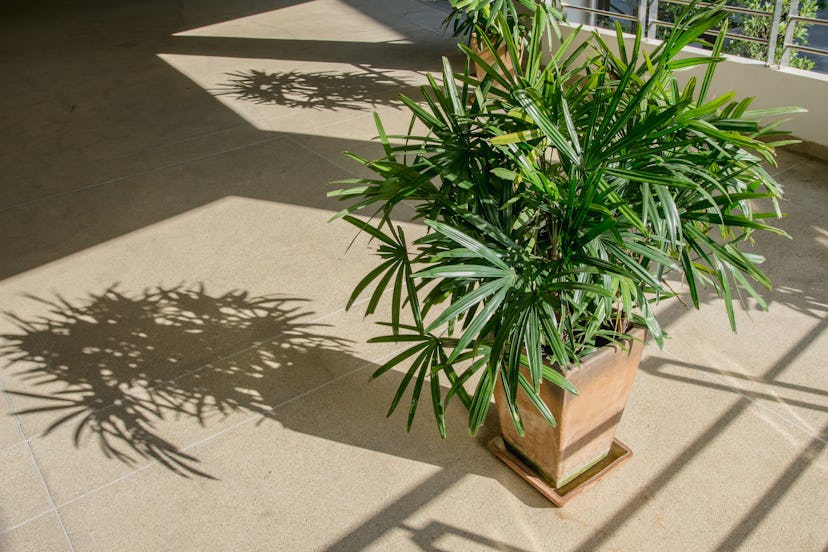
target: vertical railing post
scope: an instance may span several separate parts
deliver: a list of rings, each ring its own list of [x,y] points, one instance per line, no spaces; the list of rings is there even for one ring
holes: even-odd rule
[[[776,50],[783,4],[783,0],[776,0],[773,12],[769,37],[768,41],[767,60],[767,65],[775,65]]]
[[[644,37],[647,33],[647,0],[638,0],[637,14],[638,22],[638,29]]]
[[[658,19],[658,0],[641,0],[649,4],[647,20],[648,21],[647,34],[647,39],[656,39],[656,31],[657,27],[654,21]]]
[[[780,67],[785,67],[789,64],[792,51],[789,45],[793,44],[794,33],[796,26],[796,21],[791,18],[798,15],[799,4],[799,0],[791,0],[788,16],[786,30],[782,47],[783,51],[780,63]]]

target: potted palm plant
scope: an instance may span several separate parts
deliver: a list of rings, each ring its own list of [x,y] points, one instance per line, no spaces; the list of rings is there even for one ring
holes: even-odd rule
[[[672,34],[649,54],[642,48],[640,31],[630,47],[618,29],[615,49],[598,34],[572,33],[553,51],[543,37],[550,25],[544,10],[537,10],[523,50],[514,42],[506,18],[499,19],[514,71],[507,71],[503,60],[486,61],[466,46],[466,70],[455,75],[445,59],[442,83],[430,76],[422,102],[401,98],[425,133],[402,136],[396,146],[376,117],[385,155],[376,161],[349,154],[376,176],[340,182],[346,187],[330,194],[350,202],[337,216],[373,237],[380,262],[358,283],[346,306],[368,292],[366,315],[375,314],[385,292],[390,291],[390,317],[381,323],[387,333],[370,341],[398,343],[400,351],[375,371],[374,378],[399,367],[405,372],[387,414],[392,414],[408,391],[408,429],[426,387],[439,432],[445,437],[445,405],[456,397],[469,410],[468,432],[478,432],[496,394],[506,457],[553,500],[611,454],[616,427],[632,383],[646,333],[660,346],[665,338],[652,305],[676,296],[669,279],[683,279],[691,302],[697,309],[702,286],[719,292],[735,331],[734,300],[746,295],[765,306],[755,286],[771,286],[758,266],[763,258],[747,249],[754,231],[782,232],[767,224],[768,217],[781,216],[777,203],[783,191],[761,164],[774,162],[774,148],[788,141],[767,138],[781,133],[759,119],[797,109],[749,110],[750,99],[707,96],[725,37],[720,33],[711,56],[680,58],[681,49],[726,22],[720,7],[698,13],[686,11]],[[394,218],[403,202],[414,207],[425,234],[410,241]],[[703,77],[680,86],[675,72],[702,66]],[[482,79],[469,74],[473,62],[485,69]]]
[[[495,65],[495,59],[500,60],[505,71],[510,72],[514,70],[511,58],[508,54],[506,39],[515,42],[520,52],[528,35],[527,20],[531,20],[534,13],[539,10],[543,11],[547,23],[560,39],[560,31],[556,22],[564,19],[563,13],[556,8],[550,0],[450,0],[451,11],[444,23],[446,27],[451,27],[453,36],[468,45],[480,59],[489,65]],[[476,78],[483,80],[486,70],[479,64],[474,64]]]
[[[551,2],[544,0],[449,0],[451,11],[445,21],[446,27],[450,26],[454,37],[468,39],[477,31],[483,34],[498,36],[502,28],[498,22],[501,18],[505,19],[509,28],[519,27],[525,29],[524,21],[532,16],[537,9],[543,9],[547,14],[562,18],[561,12],[554,7]]]

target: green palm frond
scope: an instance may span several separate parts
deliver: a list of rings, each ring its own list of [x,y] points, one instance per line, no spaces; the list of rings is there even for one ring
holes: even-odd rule
[[[331,194],[349,203],[338,215],[373,238],[380,261],[356,286],[347,306],[366,295],[366,314],[375,314],[386,291],[391,292],[390,333],[374,340],[399,344],[401,350],[375,372],[376,377],[398,367],[405,373],[388,414],[410,393],[409,428],[427,380],[438,431],[445,433],[445,407],[456,395],[469,410],[469,429],[473,434],[485,420],[496,383],[501,382],[518,431],[523,431],[516,396],[524,393],[551,424],[556,421],[537,395],[544,381],[576,393],[564,375],[566,368],[603,345],[627,340],[631,324],[642,324],[660,346],[666,336],[655,314],[654,304],[677,294],[665,283],[672,272],[685,281],[692,305],[699,309],[706,287],[719,294],[735,331],[735,303],[751,299],[764,308],[758,289],[771,284],[759,267],[762,258],[742,249],[757,231],[785,235],[766,220],[780,214],[781,187],[761,166],[774,158],[774,146],[759,138],[781,132],[761,120],[798,111],[793,108],[750,110],[750,101],[727,95],[708,97],[723,39],[717,40],[712,57],[677,57],[681,49],[722,24],[724,14],[719,6],[701,13],[695,7],[686,11],[674,33],[649,53],[639,33],[629,45],[619,30],[615,42],[576,29],[563,38],[546,10],[535,9],[532,23],[518,31],[503,13],[493,14],[490,29],[500,34],[480,37],[481,51],[462,45],[468,61],[458,74],[445,59],[441,81],[430,76],[421,102],[403,98],[412,116],[427,132],[396,137],[403,145],[394,145],[377,118],[377,127],[385,155],[376,161],[350,155],[374,173],[374,177],[342,181],[343,188]],[[425,224],[426,234],[410,242],[391,218],[402,201],[415,206],[415,219]],[[483,7],[508,9],[507,3],[457,0],[454,8],[470,13]],[[700,66],[705,76],[680,86],[674,71]],[[549,36],[557,37],[560,48],[549,52]],[[470,70],[474,62],[483,70],[480,78]],[[512,62],[498,61],[498,48]],[[478,378],[472,393],[465,387]]]

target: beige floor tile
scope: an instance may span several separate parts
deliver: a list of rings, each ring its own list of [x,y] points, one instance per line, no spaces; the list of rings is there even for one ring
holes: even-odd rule
[[[671,342],[664,354],[653,353],[664,361],[646,368],[660,378],[683,382],[687,385],[707,385],[757,401],[761,406],[812,431],[818,432],[828,411],[827,377],[821,369],[824,356],[824,327],[811,319],[793,319],[762,313],[764,317],[772,318],[767,326],[753,325],[746,321],[738,338],[716,339],[714,330],[717,325],[708,320],[705,333],[699,331]],[[783,341],[779,337],[779,325],[789,328]],[[718,335],[727,335],[728,328],[725,320]]]
[[[362,248],[363,238],[345,254],[355,231],[346,223],[326,224],[328,212],[236,198],[219,202],[186,217],[157,225],[151,230],[117,240],[62,261],[64,276],[60,288],[47,294],[40,293],[52,280],[55,266],[31,272],[3,286],[10,312],[35,325],[16,327],[8,319],[4,330],[11,345],[8,356],[25,355],[7,370],[8,386],[13,391],[40,394],[63,393],[64,399],[73,398],[77,404],[67,403],[66,414],[76,407],[96,409],[134,387],[138,389],[164,381],[284,332],[283,320],[297,316],[297,322],[312,321],[342,310],[354,285],[374,262]],[[22,416],[25,434],[33,437],[46,429],[61,411]],[[44,406],[38,399],[16,395],[12,397],[18,411]],[[220,241],[213,238],[212,227],[240,224]],[[53,383],[27,379],[26,371],[39,367],[40,376],[59,378]],[[274,261],[273,270],[262,273],[257,262],[263,258],[283,259]],[[112,381],[113,370],[119,374],[120,387],[95,386],[95,382]],[[310,235],[303,224],[313,219],[320,232]],[[83,391],[91,386],[99,391],[91,394]],[[415,236],[419,227],[412,227],[408,236]],[[33,300],[25,295],[34,295],[47,302]],[[166,243],[163,252],[156,248],[160,242]],[[77,390],[72,398],[64,393]]]
[[[824,548],[828,535],[823,522],[826,502],[828,498],[824,483],[828,472],[828,457],[825,450],[825,438],[828,432],[822,431],[822,441],[812,440],[808,446],[797,449],[796,454],[782,470],[776,470],[771,477],[766,477],[761,487],[764,494],[747,504],[751,509],[740,512],[741,516],[728,527],[728,532],[721,542],[722,548],[730,548],[738,544],[745,549],[765,549],[777,546],[780,531],[790,540],[788,544],[782,545],[804,550]]]
[[[678,396],[665,394],[656,400],[659,423],[646,430],[652,412],[637,412],[634,400],[622,437],[633,444],[637,454],[628,465],[562,510],[553,510],[527,486],[488,454],[481,444],[492,428],[475,440],[462,437],[464,413],[452,409],[447,442],[437,438],[426,410],[410,436],[401,431],[401,416],[383,422],[380,417],[397,381],[379,379],[366,389],[363,381],[354,376],[281,410],[273,422],[247,426],[196,447],[216,468],[217,481],[173,479],[154,468],[71,503],[62,510],[73,531],[99,522],[107,528],[106,516],[124,517],[132,524],[154,524],[170,509],[189,504],[192,517],[185,522],[211,527],[197,538],[217,542],[224,527],[245,524],[249,532],[238,537],[247,548],[274,539],[296,549],[412,549],[426,541],[497,549],[505,543],[517,550],[551,549],[549,543],[569,549],[595,549],[598,545],[635,549],[644,537],[654,550],[671,550],[691,540],[702,549],[712,548],[734,531],[753,523],[753,512],[763,521],[762,497],[774,488],[766,473],[783,473],[809,441],[796,432],[785,434],[766,424],[761,412],[708,388]],[[794,526],[780,531],[773,526],[751,532],[761,543],[772,547],[793,541],[807,549],[819,541],[819,530],[802,536]],[[824,470],[818,448],[811,447],[791,494],[806,494],[808,480],[818,481]],[[188,526],[164,529],[141,544],[154,547],[157,538],[179,543],[189,531]],[[817,525],[822,496],[807,496],[808,525]],[[665,443],[657,440],[666,424],[689,428]],[[664,386],[645,375],[635,389],[637,398],[652,385]],[[158,505],[155,511],[139,510],[128,496]],[[793,497],[785,518],[798,514]],[[336,416],[318,416],[337,403]],[[703,410],[709,418],[701,422],[693,407]],[[98,533],[95,538],[119,538],[111,532]],[[222,520],[217,526],[201,520],[213,517]],[[751,454],[758,445],[766,452],[761,455]],[[229,511],[226,502],[236,502],[237,510]],[[244,462],[239,463],[238,450],[245,450]],[[685,524],[687,517],[705,522]],[[301,519],[302,533],[294,531]]]
[[[0,380],[0,452],[21,442],[23,438],[21,435],[18,423],[9,407],[9,404],[4,391],[4,380]]]
[[[276,540],[289,549],[311,550],[330,546],[379,510],[420,508],[442,486],[463,475],[454,466],[465,463],[464,456],[469,452],[483,458],[490,467],[496,466],[476,441],[463,437],[463,413],[452,409],[450,429],[459,439],[443,442],[429,423],[418,423],[412,435],[400,430],[400,417],[385,422],[383,414],[395,382],[380,379],[367,389],[364,374],[358,374],[281,410],[273,421],[248,426],[197,447],[199,452],[215,469],[216,481],[171,479],[154,468],[69,504],[62,510],[73,538],[83,547],[85,537],[79,536],[91,522],[103,527],[110,525],[98,517],[118,512],[140,525],[155,525],[155,519],[163,519],[167,507],[174,509],[186,504],[193,514],[180,525],[147,534],[146,546],[152,547],[165,539],[174,545],[189,537],[194,546],[224,541],[225,528],[242,524],[249,529],[234,536],[236,546],[260,550]],[[169,500],[150,509],[133,508],[141,501],[154,503],[162,484]],[[337,412],[322,414],[324,405],[337,404]],[[95,538],[119,538],[116,533],[104,534],[99,531]],[[139,500],[121,501],[115,497],[129,494]],[[193,536],[187,535],[196,524],[204,528]],[[381,395],[370,393],[372,387],[380,387]],[[109,503],[108,513],[97,508]],[[239,451],[245,450],[245,459],[240,462]],[[439,485],[435,486],[433,475],[438,474]],[[438,467],[446,465],[451,473]]]
[[[213,17],[223,21],[178,33],[185,36],[212,36],[256,39],[287,38],[298,40],[324,40],[334,36],[343,41],[364,40],[370,42],[379,42],[404,38],[409,34],[421,34],[425,31],[438,36],[443,13],[430,6],[411,2],[398,5],[393,5],[363,0],[344,2],[332,0],[316,0],[300,4],[280,2],[271,4],[269,10],[261,10],[247,16],[233,19]],[[314,24],[308,25],[307,20],[312,20]]]
[[[200,135],[160,137],[161,144],[136,144],[132,150],[107,153],[105,157],[103,153],[66,149],[57,156],[49,156],[49,162],[33,165],[39,157],[27,152],[27,159],[15,160],[12,175],[19,173],[17,185],[3,186],[0,202],[4,209],[50,199],[54,196],[89,187],[101,186],[118,180],[217,155],[240,148],[279,139],[279,135],[258,131],[245,122],[227,121],[227,128],[208,131]],[[204,118],[210,118],[215,115],[206,113]]]
[[[661,379],[649,373],[653,366],[663,362],[654,353],[645,357],[619,431],[619,437],[632,447],[636,456],[616,474],[567,506],[565,514],[583,520],[593,520],[591,536],[583,540],[577,550],[590,550],[612,545],[625,549],[640,546],[642,535],[647,534],[653,550],[674,550],[678,543],[694,541],[700,549],[714,549],[756,504],[766,504],[767,496],[783,492],[774,487],[774,479],[784,473],[803,451],[811,461],[802,470],[808,473],[789,490],[794,494],[808,491],[807,479],[818,479],[825,468],[824,459],[814,459],[820,452],[819,442],[801,428],[786,422],[746,398],[715,385]],[[784,528],[773,525],[764,526],[761,517],[751,530],[766,537],[773,546],[784,546],[787,538],[809,550],[815,540],[800,533],[799,521]],[[798,518],[796,506],[781,517]],[[815,509],[822,496],[811,496]],[[807,513],[804,526],[815,523]],[[696,520],[689,524],[682,521],[690,518]],[[608,506],[597,509],[595,503]]]
[[[803,161],[803,156],[792,151],[785,147],[783,147],[776,150],[776,166],[772,166],[764,162],[763,166],[768,172],[770,174],[776,178],[782,173],[788,170],[793,166]]]
[[[0,462],[4,466],[0,472],[0,532],[11,528],[51,509],[51,507],[40,477],[24,442],[0,451]]]
[[[366,89],[358,75],[387,71],[376,64],[387,59],[389,69],[420,70],[423,59],[435,64],[442,53],[453,51],[451,43],[436,32],[428,44],[413,44],[405,38],[411,33],[423,34],[423,17],[439,17],[439,12],[422,5],[396,9],[392,20],[374,20],[385,8],[379,5],[350,7],[337,2],[310,2],[283,9],[234,6],[144,10],[140,14],[141,25],[134,25],[135,17],[102,21],[107,16],[92,10],[55,33],[45,22],[12,14],[16,24],[7,27],[4,36],[16,53],[3,59],[3,72],[26,76],[9,82],[0,105],[18,116],[5,119],[0,128],[15,139],[7,144],[0,158],[6,184],[0,192],[0,205],[7,206],[153,169],[261,140],[261,134],[210,93],[223,79],[212,79],[200,86],[162,60],[163,55],[180,55],[188,61],[220,71],[243,71],[278,62],[281,56],[299,70],[312,72],[313,62],[330,61],[334,51],[355,75],[350,91],[371,95],[383,85],[375,79]],[[170,36],[187,30],[187,25],[236,19],[242,15],[241,33],[220,32],[216,37]],[[278,27],[309,30],[307,25],[285,25],[287,12],[303,17],[306,9],[317,10],[324,15],[311,35],[299,31],[280,38]],[[307,118],[307,110],[300,109],[288,131],[347,115],[321,111]],[[380,102],[396,95],[386,84],[386,93],[377,95]],[[226,67],[218,61],[224,55],[236,60]],[[418,23],[407,22],[407,11]]]
[[[392,504],[377,508],[348,533],[329,545],[325,550],[468,550],[522,552],[538,550],[565,549],[567,542],[575,536],[571,530],[569,539],[560,526],[560,521],[551,516],[551,509],[527,492],[528,505],[502,482],[490,476],[465,474],[456,469],[442,468],[414,488],[396,498]],[[544,514],[533,519],[523,514],[523,507]],[[492,475],[497,475],[502,466],[492,457]],[[543,527],[533,527],[532,521],[544,519]],[[509,473],[503,473],[504,479],[509,480]]]
[[[356,283],[377,263],[366,240],[353,226],[341,221],[327,223],[332,212],[242,198],[228,198],[122,238],[113,240],[4,282],[0,290],[5,307],[19,320],[9,317],[0,321],[0,329],[12,343],[22,335],[33,334],[40,340],[56,334],[55,328],[71,322],[65,318],[87,313],[100,322],[115,318],[99,333],[91,318],[85,328],[90,338],[101,332],[109,338],[150,325],[155,336],[165,342],[176,337],[178,325],[162,331],[151,324],[163,317],[163,307],[168,304],[182,308],[191,302],[219,325],[222,318],[214,312],[223,305],[243,307],[267,297],[295,301],[302,312],[312,319],[342,309]],[[423,227],[407,226],[409,240],[417,236]],[[78,345],[76,353],[86,355],[94,353]],[[227,233],[209,234],[217,226],[223,226]],[[38,343],[31,342],[27,347],[31,351]],[[152,308],[162,311],[154,318]],[[217,351],[203,351],[208,357]],[[266,258],[266,267],[257,264]],[[232,340],[232,334],[221,338]]]
[[[821,369],[825,353],[828,349],[824,320],[828,310],[825,283],[821,277],[827,259],[822,227],[812,222],[819,219],[820,206],[828,200],[825,187],[817,184],[819,168],[825,165],[801,156],[787,154],[791,166],[780,177],[790,198],[782,207],[791,214],[777,224],[792,236],[793,240],[771,236],[759,236],[754,251],[765,255],[768,259],[762,267],[777,287],[763,293],[770,307],[767,313],[752,304],[748,313],[736,308],[737,334],[731,332],[722,300],[707,295],[704,299],[701,312],[685,309],[675,302],[661,307],[662,319],[674,339],[668,341],[664,366],[653,366],[652,373],[660,377],[692,384],[697,383],[732,389],[757,401],[764,407],[814,432],[819,432],[828,410],[828,373]]]
[[[0,533],[0,550],[7,552],[61,552],[70,550],[69,545],[55,514],[49,513],[9,532]]]
[[[817,482],[825,476],[826,456],[820,453],[825,444],[804,439],[801,431],[772,419],[761,409],[739,400],[723,416],[701,422],[707,429],[714,421],[723,430],[710,432],[708,441],[701,447],[689,449],[696,454],[690,459],[681,458],[682,451],[677,451],[672,462],[643,483],[645,490],[626,503],[628,507],[617,510],[613,520],[604,527],[617,527],[621,542],[640,542],[642,526],[651,526],[651,542],[660,549],[670,550],[678,543],[694,540],[704,549],[734,549],[745,544],[746,538],[762,545],[757,548],[819,549],[828,534],[824,529],[818,529],[826,495]],[[775,509],[775,519],[796,520],[796,523],[779,524],[765,517]],[[637,512],[635,499],[651,500]],[[681,522],[691,516],[698,522],[691,525]]]
[[[397,106],[401,104],[397,97],[402,91],[412,95],[425,78],[414,72],[362,67],[359,63],[331,63],[270,59],[243,59],[227,57],[162,54],[161,58],[171,66],[171,70],[177,70],[214,96],[218,104],[237,115],[255,128],[264,131],[299,132],[350,120],[385,106]]]
[[[147,174],[101,187],[57,198],[50,202],[7,211],[0,223],[0,232],[9,238],[0,245],[0,257],[3,261],[2,275],[7,277],[67,256],[131,232],[154,233],[153,225],[172,218],[179,229],[183,220],[209,212],[221,200],[230,200],[229,209],[240,208],[239,198],[243,198],[255,210],[256,199],[268,202],[275,211],[266,226],[275,229],[284,227],[278,207],[285,204],[329,211],[295,211],[291,216],[307,240],[338,229],[326,224],[327,218],[343,207],[338,201],[326,198],[327,192],[334,188],[329,182],[349,175],[293,142],[279,141]],[[184,233],[168,243],[157,243],[155,249],[162,251],[178,245],[189,245],[191,241],[212,240],[217,238]],[[268,246],[297,246],[305,242],[287,242],[284,237],[274,237]],[[123,255],[116,266],[128,269],[137,261],[134,256]],[[242,225],[243,219],[217,221],[222,225]],[[275,263],[286,262],[274,251],[268,251]],[[230,235],[220,239],[226,243],[240,238]],[[79,218],[73,214],[82,206],[85,215]],[[339,144],[341,150],[350,149],[347,140]],[[248,252],[240,249],[235,256]],[[213,236],[220,236],[213,227]]]
[[[377,176],[373,172],[363,167],[357,162],[345,156],[343,151],[349,151],[370,160],[374,160],[384,156],[383,146],[378,138],[379,134],[373,113],[349,121],[328,125],[299,134],[289,134],[289,139],[311,150],[333,164],[342,169],[343,178],[348,178],[354,175],[366,177]],[[394,136],[409,135],[424,135],[426,131],[421,123],[416,121],[411,131],[412,114],[407,108],[391,107],[384,107],[375,111],[380,118],[384,130],[393,144],[403,144],[402,140]],[[421,97],[419,91],[415,97]]]
[[[183,14],[157,9],[142,11],[140,27],[121,19],[101,26],[101,16],[93,13],[84,21],[73,21],[73,28],[55,34],[42,22],[21,18],[4,33],[7,39],[16,44],[15,55],[4,59],[4,65],[10,74],[24,74],[28,78],[11,80],[5,91],[3,103],[18,113],[17,117],[6,119],[4,131],[17,138],[3,152],[9,156],[4,172],[10,177],[16,174],[21,178],[19,193],[34,197],[45,192],[62,190],[124,175],[123,170],[140,168],[145,148],[162,144],[169,145],[242,123],[234,114],[221,106],[208,92],[202,90],[158,58],[169,35],[181,30]],[[40,72],[29,69],[33,59],[44,69]],[[44,152],[46,159],[33,160]],[[18,33],[30,40],[21,40]],[[33,33],[40,40],[31,40]]]
[[[7,120],[5,133],[17,137],[7,144],[6,157],[2,164],[7,182],[17,182],[17,186],[3,186],[2,205],[7,206],[129,175],[186,159],[190,159],[260,140],[258,133],[246,127],[237,128],[243,121],[217,104],[215,100],[157,58],[152,50],[133,53],[132,61],[125,63],[122,52],[104,48],[96,52],[76,52],[71,45],[60,45],[66,51],[47,62],[51,66],[34,78],[10,82],[9,94],[29,97],[27,105],[16,108],[21,117]],[[115,65],[108,78],[121,81],[121,91],[107,90],[95,84],[98,77],[89,74],[107,71],[105,65]],[[78,55],[85,56],[88,64],[81,69],[66,61]],[[54,86],[63,90],[59,96],[53,94]],[[176,109],[168,109],[169,104],[176,104]]]
[[[770,294],[772,299],[818,316],[828,310],[825,299],[826,283],[821,276],[822,268],[828,260],[826,227],[820,223],[828,197],[825,173],[828,163],[800,156],[801,161],[782,173],[778,179],[785,189],[786,200],[781,203],[780,208],[787,215],[781,220],[773,220],[771,224],[785,230],[792,239],[769,236],[757,237],[757,250],[767,252],[767,260],[764,268],[779,291]]]
[[[668,330],[673,336],[660,356],[676,362],[670,370],[654,367],[653,374],[691,384],[697,381],[720,387],[729,387],[760,402],[765,406],[814,430],[822,426],[828,404],[828,396],[824,391],[828,383],[828,375],[821,368],[826,350],[825,314],[826,310],[820,283],[812,287],[808,280],[820,272],[814,265],[820,260],[811,258],[801,263],[806,267],[791,279],[775,278],[780,286],[768,294],[770,309],[768,313],[752,307],[750,313],[736,312],[738,333],[732,334],[721,299],[705,301],[701,312],[689,311],[675,304],[663,310]],[[782,259],[768,252],[769,258]]]

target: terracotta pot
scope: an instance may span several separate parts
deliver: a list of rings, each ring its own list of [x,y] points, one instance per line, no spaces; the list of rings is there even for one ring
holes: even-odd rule
[[[581,364],[563,372],[578,390],[579,395],[573,395],[548,382],[541,385],[541,397],[550,409],[558,423],[554,428],[544,419],[523,392],[518,392],[518,404],[525,430],[525,437],[518,436],[506,403],[502,384],[498,380],[495,395],[502,434],[508,448],[554,488],[560,488],[605,458],[609,452],[640,362],[646,330],[636,326],[628,333],[641,340],[626,343],[625,350],[615,346],[607,346],[583,358]]]
[[[472,33],[471,47],[474,52],[481,56],[484,61],[490,65],[496,67],[495,62],[495,56],[488,49],[481,40],[479,40],[476,33]],[[505,44],[501,44],[496,51],[497,57],[503,63],[508,74],[514,74],[514,66]],[[477,79],[481,80],[485,77],[486,73],[485,69],[475,63],[475,71]],[[496,85],[497,87],[502,89],[502,86]]]

